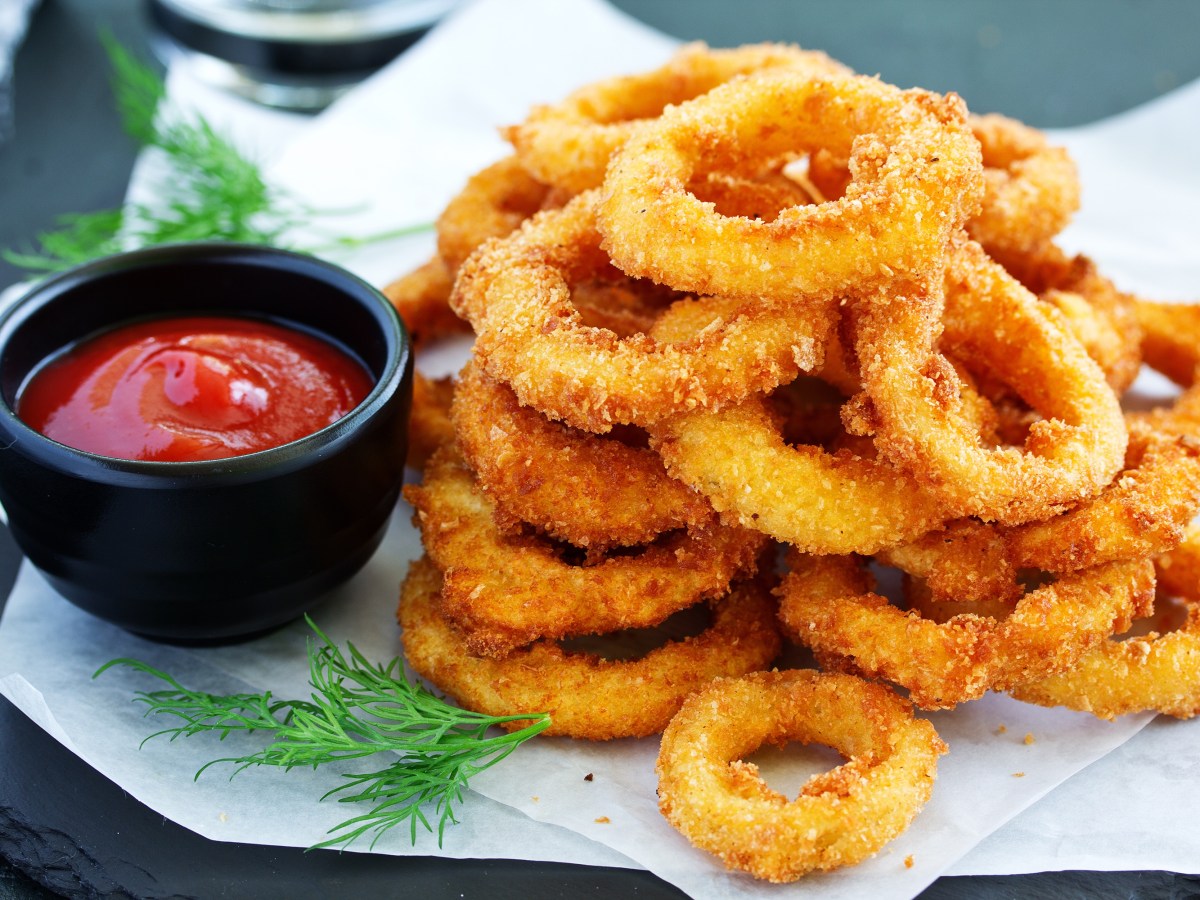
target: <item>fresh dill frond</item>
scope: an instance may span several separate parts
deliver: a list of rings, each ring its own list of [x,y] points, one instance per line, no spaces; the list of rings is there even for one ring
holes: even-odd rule
[[[108,57],[111,70],[109,82],[119,116],[126,132],[140,144],[147,145],[154,143],[156,136],[156,115],[160,104],[165,98],[165,84],[155,71],[135,58],[109,32],[102,32],[100,38]]]
[[[187,241],[218,240],[277,246],[311,253],[350,247],[428,230],[428,224],[399,228],[383,234],[339,239],[314,249],[290,245],[285,235],[294,228],[328,214],[302,203],[267,180],[260,164],[244,153],[200,115],[187,115],[165,103],[165,85],[157,73],[132,55],[111,36],[101,36],[112,68],[111,87],[124,130],[143,147],[154,148],[161,154],[167,170],[156,182],[156,203],[129,204],[127,208],[61,216],[56,230],[37,234],[38,251],[5,250],[1,256],[12,265],[37,273],[49,273],[122,250]]]
[[[386,666],[371,663],[350,643],[345,654],[309,620],[316,637],[308,641],[309,676],[314,692],[310,701],[276,700],[270,693],[217,695],[187,689],[173,677],[143,662],[126,658],[111,660],[94,674],[122,665],[166,682],[168,689],[137,693],[136,700],[147,705],[147,716],[169,716],[178,723],[147,736],[146,740],[165,735],[171,739],[211,732],[223,739],[233,732],[269,733],[271,742],[253,754],[210,761],[195,774],[197,778],[209,767],[223,763],[235,765],[235,774],[251,766],[312,767],[388,753],[398,757],[376,771],[345,775],[346,782],[321,797],[337,796],[340,802],[372,804],[368,810],[337,825],[313,848],[345,846],[372,832],[372,844],[393,827],[407,823],[414,844],[420,827],[433,832],[427,812],[436,815],[439,846],[447,826],[458,821],[454,813],[472,776],[496,764],[551,723],[548,715],[540,713],[495,717],[456,708],[407,678],[397,658]],[[514,722],[529,723],[510,733],[493,731],[494,726]]]

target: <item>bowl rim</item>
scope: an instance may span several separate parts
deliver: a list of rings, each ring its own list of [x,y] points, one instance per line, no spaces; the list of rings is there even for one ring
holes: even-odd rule
[[[260,477],[299,468],[315,456],[324,456],[351,438],[361,425],[377,416],[411,376],[413,351],[411,338],[398,313],[380,290],[346,268],[315,256],[271,246],[222,241],[204,241],[166,244],[117,253],[79,264],[37,282],[0,312],[0,357],[25,320],[80,286],[100,277],[110,277],[126,271],[167,266],[177,261],[224,261],[283,269],[307,278],[317,276],[373,314],[386,343],[386,360],[368,395],[343,417],[314,432],[284,444],[251,453],[213,460],[183,461],[134,460],[93,453],[55,441],[25,423],[4,395],[0,394],[0,418],[15,438],[3,450],[23,449],[36,456],[39,464],[85,478],[111,482],[170,482],[223,476],[222,480]],[[273,319],[329,340],[319,329],[304,325],[302,319],[275,315]],[[251,304],[243,312],[249,317],[256,315]]]

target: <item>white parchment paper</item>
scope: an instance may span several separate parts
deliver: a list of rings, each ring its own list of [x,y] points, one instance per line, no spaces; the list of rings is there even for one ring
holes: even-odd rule
[[[392,834],[374,848],[381,853],[540,859],[647,868],[696,897],[912,897],[940,874],[1012,873],[1067,868],[1200,870],[1200,831],[1191,817],[1200,789],[1185,773],[1200,771],[1200,734],[1192,723],[1162,723],[1137,715],[1112,724],[1063,710],[1046,710],[991,696],[931,717],[952,751],[941,762],[934,797],[906,834],[861,866],[780,888],[726,873],[672,830],[657,812],[653,768],[657,739],[592,745],[540,738],[476,780],[461,818],[440,849],[429,835]],[[246,105],[172,75],[168,90],[253,146],[278,180],[316,207],[356,210],[336,222],[339,232],[360,234],[433,219],[470,173],[507,152],[496,127],[521,119],[532,103],[554,101],[581,82],[658,65],[674,43],[595,0],[479,0],[451,19],[406,55],[312,122]],[[217,768],[193,782],[192,775],[207,760],[252,750],[253,740],[152,742],[137,748],[152,726],[130,700],[133,691],[157,686],[129,672],[113,672],[92,683],[90,673],[113,656],[135,656],[179,676],[186,684],[222,692],[269,689],[280,695],[305,696],[304,625],[296,623],[257,641],[229,648],[181,649],[148,643],[97,621],[62,601],[27,564],[0,623],[0,691],[90,764],[162,814],[210,838],[307,847],[348,814],[345,806],[315,800],[337,782],[337,773],[248,771],[231,781]],[[1200,179],[1187,153],[1200,129],[1200,86],[1194,85],[1141,110],[1099,125],[1055,135],[1076,154],[1084,182],[1084,210],[1062,240],[1067,249],[1087,251],[1124,288],[1161,298],[1195,299],[1200,283]],[[334,640],[351,640],[371,658],[387,660],[401,651],[393,616],[398,584],[420,546],[403,505],[380,552],[361,574],[312,612]],[[433,236],[426,234],[362,251],[342,262],[378,285],[428,258]],[[805,754],[759,760],[774,785],[791,784],[822,763]],[[463,358],[461,346],[420,362],[430,372],[453,371]],[[152,172],[137,172],[131,191],[145,190]]]

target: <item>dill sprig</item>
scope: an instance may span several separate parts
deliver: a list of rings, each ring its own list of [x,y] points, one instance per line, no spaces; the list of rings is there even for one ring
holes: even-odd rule
[[[110,35],[101,35],[112,69],[110,80],[116,106],[125,131],[142,146],[158,149],[169,170],[156,181],[157,202],[128,204],[125,208],[61,216],[56,230],[37,234],[38,252],[4,251],[2,257],[12,265],[37,273],[49,273],[122,250],[186,241],[222,240],[275,246],[316,253],[356,246],[428,230],[429,224],[404,227],[371,236],[342,238],[314,248],[291,246],[285,236],[290,230],[317,217],[336,214],[314,209],[267,181],[261,167],[200,115],[187,115],[165,103],[165,84],[155,71],[134,57]]]
[[[135,700],[147,705],[146,717],[164,715],[180,722],[149,735],[142,743],[166,734],[170,739],[213,732],[222,740],[234,732],[270,733],[271,743],[253,754],[213,760],[196,772],[196,779],[213,764],[234,764],[234,775],[251,766],[313,767],[386,753],[398,754],[398,758],[376,771],[344,775],[346,781],[320,798],[338,795],[341,802],[370,802],[370,809],[335,826],[315,848],[347,845],[373,831],[372,845],[391,828],[407,822],[415,844],[419,826],[434,831],[425,811],[434,810],[440,846],[447,826],[458,821],[454,813],[472,776],[503,760],[520,745],[550,725],[548,714],[489,716],[454,707],[406,677],[398,658],[385,666],[371,663],[349,642],[345,655],[308,619],[316,637],[308,640],[308,664],[313,695],[310,701],[274,699],[271,693],[218,695],[191,690],[166,673],[138,660],[123,658],[107,662],[94,675],[120,665],[154,676],[168,685],[167,689],[137,693]],[[492,727],[511,722],[530,723],[511,733],[494,732]]]

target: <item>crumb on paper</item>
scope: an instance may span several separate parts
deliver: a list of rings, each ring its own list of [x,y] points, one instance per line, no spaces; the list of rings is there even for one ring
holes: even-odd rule
[[[1027,745],[1031,745],[1035,743],[1035,736],[1031,733],[1027,733],[1024,737],[1024,743]]]
[[[1022,772],[1016,772],[1012,773],[1012,777],[1017,778],[1021,778],[1025,777],[1025,772],[1021,771]]]
[[[609,824],[612,822],[608,816],[601,816],[594,819],[594,822],[598,824]]]
[[[594,779],[594,774],[589,772],[585,775],[583,780],[587,782],[592,782]]]
[[[218,820],[223,823],[228,822],[228,818],[227,813],[222,811],[218,815]]]
[[[1000,724],[995,730],[995,735],[1004,735],[1007,731],[1007,726],[1004,724]]]
[[[904,861],[904,865],[906,869],[911,869],[914,865],[914,858],[912,854],[910,854],[905,857]]]
[[[531,800],[534,804],[540,802],[540,796],[536,795],[532,795],[534,796],[531,796]]]

